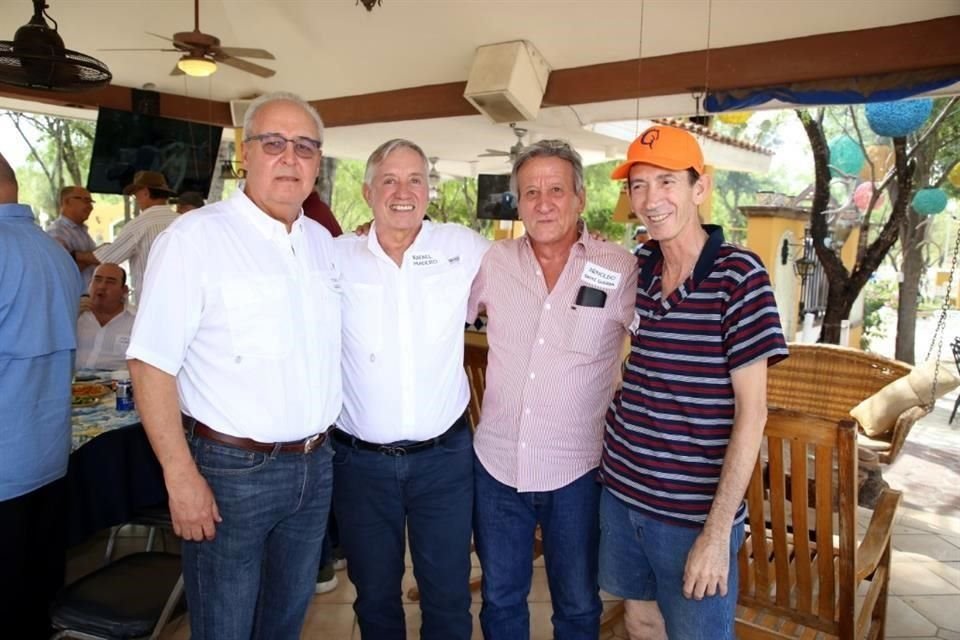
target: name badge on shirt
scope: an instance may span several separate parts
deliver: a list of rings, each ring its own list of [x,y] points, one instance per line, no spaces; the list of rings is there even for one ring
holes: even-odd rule
[[[620,273],[606,269],[594,263],[588,261],[585,266],[581,276],[581,280],[593,286],[605,289],[612,290],[616,289],[619,285],[622,276]]]
[[[419,252],[411,254],[411,263],[413,267],[428,267],[440,264],[441,260],[445,260],[445,257],[440,254],[433,252]]]

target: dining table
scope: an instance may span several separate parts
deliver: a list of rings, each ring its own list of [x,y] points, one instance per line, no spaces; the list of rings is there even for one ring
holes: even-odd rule
[[[73,407],[71,420],[72,432],[72,445],[67,474],[68,509],[67,540],[68,547],[81,543],[99,531],[134,520],[142,511],[166,504],[167,496],[161,468],[151,448],[136,410],[117,411],[114,391],[107,391],[93,401]],[[110,380],[105,378],[98,381],[109,385]]]

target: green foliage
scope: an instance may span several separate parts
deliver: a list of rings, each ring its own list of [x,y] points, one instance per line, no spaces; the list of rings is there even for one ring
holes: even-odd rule
[[[865,286],[864,299],[863,329],[860,340],[860,349],[868,350],[872,340],[882,338],[886,335],[882,325],[882,317],[880,312],[884,307],[895,306],[898,295],[898,288],[895,282],[887,280],[872,280]]]
[[[91,157],[95,128],[94,122],[28,114],[11,111],[2,111],[0,116],[8,119],[24,143],[31,151],[23,166],[15,167],[20,187],[20,201],[29,203],[41,213],[41,218],[55,217],[59,208],[58,195],[63,186],[85,183]]]
[[[586,204],[582,216],[589,230],[600,234],[609,240],[616,241],[623,237],[626,232],[626,225],[612,221],[612,215],[618,201],[620,192],[620,182],[611,180],[610,174],[618,162],[612,161],[585,167],[584,172],[584,184],[586,195]]]

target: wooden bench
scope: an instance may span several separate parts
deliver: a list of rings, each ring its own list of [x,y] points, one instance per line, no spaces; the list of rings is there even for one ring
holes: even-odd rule
[[[784,408],[817,416],[833,421],[852,419],[849,413],[854,407],[890,383],[909,373],[913,368],[908,364],[850,348],[835,345],[790,343],[789,348],[790,356],[768,370],[768,406]],[[886,433],[871,439],[861,432],[859,444],[879,453],[880,463],[891,464],[900,452],[912,427],[928,410],[915,405],[898,416],[894,427]]]
[[[901,493],[884,489],[862,540],[858,544],[856,511],[857,485],[856,425],[852,419],[836,421],[782,409],[771,409],[764,434],[766,459],[759,458],[747,490],[747,535],[738,557],[740,579],[736,625],[738,639],[836,637],[844,639],[883,638],[889,577],[891,529]],[[862,602],[857,602],[858,589],[865,583]],[[811,457],[813,472],[808,472]]]

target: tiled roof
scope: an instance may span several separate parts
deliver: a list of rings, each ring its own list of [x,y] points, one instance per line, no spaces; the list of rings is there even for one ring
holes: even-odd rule
[[[652,120],[657,123],[679,128],[684,129],[696,135],[713,140],[717,142],[759,153],[769,156],[775,155],[775,151],[771,149],[730,136],[719,133],[707,127],[690,122],[691,121],[672,118],[660,118]]]

